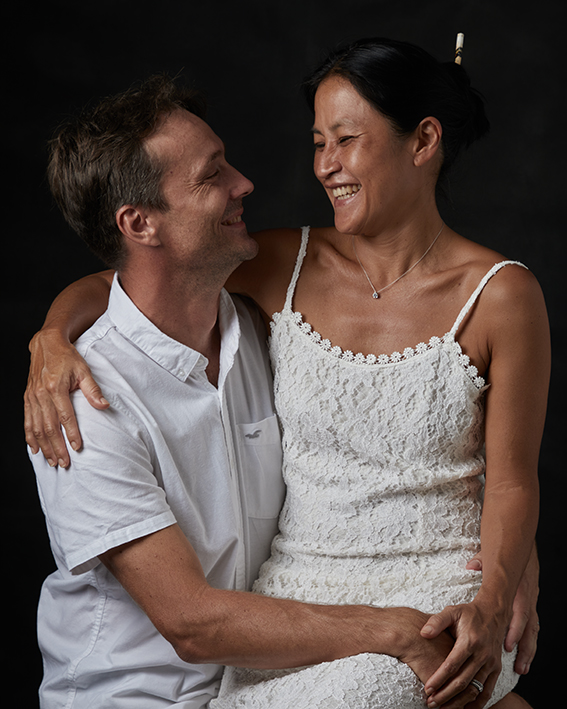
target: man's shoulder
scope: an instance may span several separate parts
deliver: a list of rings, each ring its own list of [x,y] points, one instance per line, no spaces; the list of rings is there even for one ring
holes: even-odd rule
[[[89,350],[97,343],[103,343],[110,331],[117,329],[106,311],[98,320],[75,341],[74,345],[79,353],[86,359],[89,354]]]

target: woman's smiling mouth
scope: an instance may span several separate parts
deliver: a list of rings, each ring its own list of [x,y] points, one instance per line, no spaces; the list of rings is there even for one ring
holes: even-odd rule
[[[340,186],[332,189],[332,193],[335,198],[340,199],[344,199],[349,197],[353,194],[357,192],[361,189],[361,184],[353,184],[351,185]]]

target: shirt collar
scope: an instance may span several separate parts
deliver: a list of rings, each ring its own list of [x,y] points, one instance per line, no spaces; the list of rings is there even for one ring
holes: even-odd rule
[[[170,337],[157,328],[136,306],[123,289],[116,273],[111,289],[107,314],[118,330],[150,358],[181,381],[185,381],[193,371],[204,371],[208,363],[208,359],[200,353]],[[221,293],[219,311],[219,322],[221,338],[219,389],[226,379],[228,373],[232,367],[239,344],[240,336],[240,328],[235,306],[227,292],[223,289]]]
[[[220,294],[219,311],[219,325],[221,337],[221,347],[218,386],[220,392],[223,388],[226,378],[234,363],[235,357],[239,347],[241,333],[240,324],[236,308],[232,299],[225,289],[222,289]]]

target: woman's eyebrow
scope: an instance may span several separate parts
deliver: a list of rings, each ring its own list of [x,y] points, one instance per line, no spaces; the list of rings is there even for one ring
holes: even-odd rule
[[[352,121],[347,118],[339,120],[330,126],[330,131],[334,131],[344,126],[351,127],[355,125],[354,121]],[[311,132],[315,134],[321,134],[321,131],[315,126],[311,127]]]

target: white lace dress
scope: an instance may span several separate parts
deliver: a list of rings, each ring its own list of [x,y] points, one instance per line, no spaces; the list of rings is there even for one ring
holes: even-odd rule
[[[478,549],[485,463],[483,452],[483,394],[486,384],[454,338],[461,323],[490,277],[510,261],[495,265],[478,286],[448,334],[391,355],[369,356],[340,350],[313,330],[292,307],[292,299],[309,238],[305,227],[301,247],[283,311],[273,316],[270,350],[275,377],[276,404],[283,431],[284,471],[287,495],[280,519],[280,533],[273,542],[271,558],[264,564],[253,590],[257,593],[315,603],[410,606],[432,614],[448,605],[472,601],[481,584],[480,572],[466,571],[465,564]],[[408,666],[387,655],[363,654],[327,663],[292,670],[255,670],[227,667],[218,699],[211,702],[211,708],[312,709],[407,709],[426,706],[422,684]],[[513,671],[514,656],[503,651],[503,670],[489,706],[512,690],[518,678]]]

